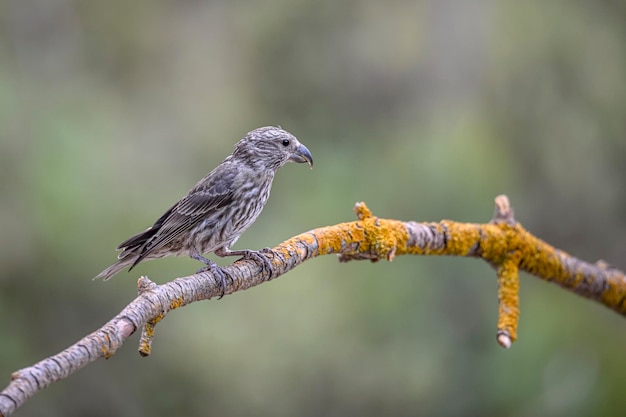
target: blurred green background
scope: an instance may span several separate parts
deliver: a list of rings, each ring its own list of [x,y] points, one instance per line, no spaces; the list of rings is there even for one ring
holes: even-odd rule
[[[491,218],[494,196],[507,193],[519,219],[531,232],[562,249],[591,262],[600,258],[626,270],[626,117],[626,1],[501,2],[472,0],[418,1],[153,1],[1,0],[0,11],[0,374],[8,384],[10,373],[61,350],[103,324],[136,296],[136,277],[145,273],[159,283],[195,272],[198,262],[180,258],[149,262],[104,284],[90,279],[115,260],[117,243],[148,226],[232,150],[234,143],[254,127],[277,123],[296,135],[315,155],[315,170],[290,164],[278,173],[269,205],[235,248],[262,248],[313,228],[353,220],[353,203],[364,200],[377,216],[404,220],[486,222]],[[400,416],[431,415],[569,416],[622,415],[626,405],[626,320],[605,308],[529,276],[522,276],[520,338],[508,352],[495,343],[497,308],[495,273],[485,264],[474,259],[401,257],[392,262],[339,264],[333,255],[309,261],[281,279],[215,302],[197,303],[169,315],[158,327],[152,357],[141,359],[135,334],[111,360],[101,360],[36,395],[18,411],[17,416],[205,415],[234,416]]]

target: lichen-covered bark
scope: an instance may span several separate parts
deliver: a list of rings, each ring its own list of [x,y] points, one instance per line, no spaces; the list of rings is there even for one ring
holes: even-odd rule
[[[233,280],[227,283],[226,294],[247,289],[284,274],[308,259],[327,254],[337,254],[342,262],[366,259],[373,261],[384,259],[391,261],[398,255],[446,255],[482,258],[495,268],[498,285],[499,313],[497,329],[497,341],[507,349],[517,337],[519,284],[519,270],[524,270],[542,279],[555,283],[580,295],[598,302],[626,316],[626,278],[623,272],[610,267],[602,261],[595,264],[586,263],[554,248],[526,231],[513,217],[513,212],[506,197],[500,195],[496,200],[496,209],[492,222],[485,224],[466,224],[446,220],[436,223],[418,223],[376,218],[362,202],[354,207],[359,220],[316,229],[291,238],[275,248],[269,256],[272,266],[271,272],[250,260],[240,260],[225,268]],[[149,356],[156,326],[168,312],[196,301],[209,299],[221,295],[221,282],[208,271],[174,280],[164,285],[156,285],[143,276],[138,283],[139,295],[121,312],[101,328],[59,353],[13,374],[10,383],[0,394],[0,417],[10,415],[33,394],[54,382],[67,377],[79,369],[101,357],[108,358],[120,348],[126,339],[138,329],[142,329],[139,351],[142,356]]]

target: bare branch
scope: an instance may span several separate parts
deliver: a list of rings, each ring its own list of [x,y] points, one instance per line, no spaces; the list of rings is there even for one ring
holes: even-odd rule
[[[398,255],[446,255],[482,258],[495,268],[498,280],[499,315],[497,327],[497,342],[507,349],[516,340],[519,312],[519,270],[523,270],[601,304],[626,316],[626,278],[623,273],[602,261],[592,264],[585,262],[556,249],[532,235],[515,221],[512,209],[506,196],[497,196],[493,220],[486,224],[459,223],[447,220],[436,223],[406,222],[376,218],[363,202],[355,205],[357,221],[315,229],[292,238],[275,247],[268,255],[272,265],[271,272],[251,260],[240,260],[226,268],[233,280],[227,283],[226,295],[247,289],[283,275],[308,259],[326,254],[337,254],[341,262],[368,259],[374,262],[383,259],[391,261]],[[221,281],[208,272],[175,279],[163,285],[157,285],[143,276],[138,281],[138,297],[101,328],[59,353],[12,374],[11,382],[0,394],[0,417],[10,415],[32,395],[54,382],[67,377],[76,371],[99,358],[112,356],[137,329],[142,329],[138,352],[144,357],[150,354],[156,325],[170,311],[197,301],[210,299],[221,295]]]

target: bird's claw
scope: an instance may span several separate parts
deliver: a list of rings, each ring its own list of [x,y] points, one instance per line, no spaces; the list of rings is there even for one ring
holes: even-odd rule
[[[222,299],[225,294],[227,282],[226,284],[226,275],[233,281],[232,275],[225,270],[214,262],[211,263],[204,267],[199,269],[197,273],[207,272],[211,272],[221,283],[221,288],[222,290],[219,298],[217,300]]]
[[[270,278],[273,273],[273,266],[271,260],[265,254],[273,254],[273,252],[270,248],[266,247],[258,251],[249,251],[244,255],[243,259],[249,259],[261,265],[262,271],[269,271]]]

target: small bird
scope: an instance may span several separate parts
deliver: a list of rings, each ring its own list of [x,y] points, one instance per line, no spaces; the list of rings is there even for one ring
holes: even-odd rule
[[[119,244],[119,260],[93,278],[107,280],[129,265],[129,272],[140,262],[172,255],[176,256],[187,255],[206,264],[198,272],[209,270],[221,279],[223,297],[226,285],[224,272],[217,264],[201,255],[212,252],[221,257],[232,256],[241,256],[246,259],[252,259],[271,270],[271,262],[258,250],[229,250],[240,236],[257,218],[268,200],[273,179],[277,170],[288,162],[307,163],[313,168],[313,159],[310,151],[291,134],[279,127],[268,126],[252,130],[236,144],[234,152],[202,179],[179,201],[166,211],[151,227]]]

